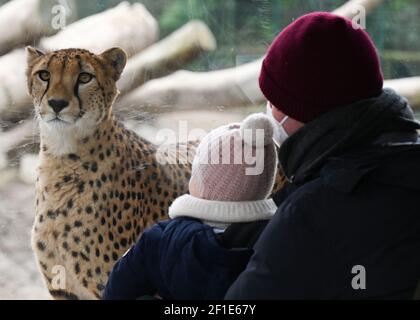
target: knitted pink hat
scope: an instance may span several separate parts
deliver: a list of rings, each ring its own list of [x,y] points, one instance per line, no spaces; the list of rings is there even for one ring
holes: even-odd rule
[[[273,125],[270,119],[263,114],[255,114],[248,117],[242,122],[219,127],[205,136],[198,147],[192,166],[192,176],[190,182],[190,193],[197,198],[220,201],[251,201],[267,199],[272,189],[277,167],[277,153],[272,139],[273,135]]]

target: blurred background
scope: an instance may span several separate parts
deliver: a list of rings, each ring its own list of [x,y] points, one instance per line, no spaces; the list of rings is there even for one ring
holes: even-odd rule
[[[34,213],[34,183],[39,139],[31,103],[26,91],[24,45],[32,45],[46,51],[71,47],[82,47],[97,53],[114,46],[121,46],[126,50],[130,58],[119,85],[121,95],[115,105],[115,113],[128,127],[153,142],[159,129],[166,128],[177,130],[179,121],[187,121],[189,129],[199,128],[207,130],[223,124],[243,119],[249,113],[264,110],[264,99],[258,88],[257,80],[261,59],[272,40],[285,26],[301,15],[313,11],[332,11],[353,19],[360,4],[366,11],[366,27],[378,48],[387,85],[404,95],[418,114],[420,107],[420,1],[412,0],[212,0],[149,0],[124,2],[116,0],[0,0],[0,138],[0,299],[41,299],[49,298],[36,268],[30,245],[30,231]]]

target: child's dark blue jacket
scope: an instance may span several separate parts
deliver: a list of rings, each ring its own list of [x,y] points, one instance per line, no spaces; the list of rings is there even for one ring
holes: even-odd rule
[[[103,296],[104,299],[134,299],[147,295],[152,296],[157,294],[165,299],[222,299],[229,287],[246,266],[252,253],[252,244],[256,235],[255,228],[241,227],[242,231],[236,234],[234,238],[234,246],[239,245],[239,248],[229,248],[229,231],[221,237],[215,234],[211,227],[191,218],[177,218],[177,219],[161,222],[144,232],[137,244],[122,258],[117,262],[111,274]],[[260,228],[266,225],[257,222],[240,225],[250,225]],[[243,239],[242,243],[238,243],[238,239]],[[253,230],[251,233],[245,230]]]

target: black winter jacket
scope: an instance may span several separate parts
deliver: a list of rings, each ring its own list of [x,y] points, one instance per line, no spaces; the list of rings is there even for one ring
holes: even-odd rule
[[[255,247],[255,252],[247,268],[229,290],[226,299],[314,299],[386,298],[411,299],[420,278],[420,145],[408,151],[397,147],[384,156],[374,157],[375,152],[361,152],[333,159],[324,166],[319,177],[299,187],[291,185],[277,195],[277,201],[285,199],[261,236]],[[353,289],[354,277],[360,275],[357,265],[365,269],[365,289]]]
[[[229,289],[225,299],[356,299],[360,298],[411,299],[420,280],[420,144],[416,130],[419,126],[405,100],[386,88],[381,96],[337,109],[308,124],[288,139],[280,149],[280,161],[286,174],[293,182],[274,198],[279,207],[254,247],[254,253],[246,269]]]

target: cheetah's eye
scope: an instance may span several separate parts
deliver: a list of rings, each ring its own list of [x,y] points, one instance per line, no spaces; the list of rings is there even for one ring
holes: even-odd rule
[[[79,83],[85,84],[90,82],[93,78],[93,75],[85,72],[82,73],[81,72],[78,79]]]
[[[49,72],[45,70],[42,70],[38,72],[38,77],[43,81],[49,81],[51,76],[50,72]]]

